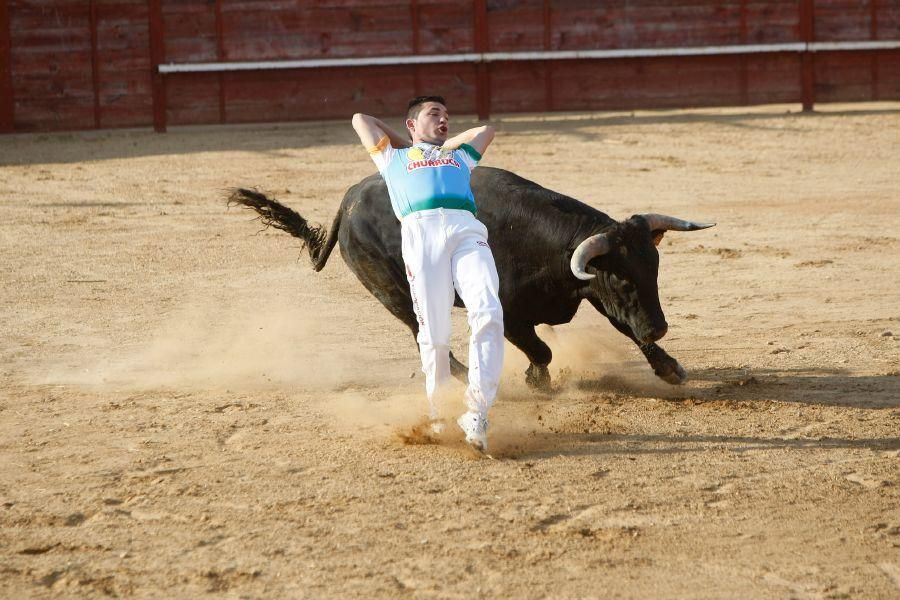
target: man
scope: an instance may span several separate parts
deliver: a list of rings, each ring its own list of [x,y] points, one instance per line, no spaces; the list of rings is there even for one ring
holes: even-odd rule
[[[465,397],[468,410],[457,421],[471,446],[484,453],[487,448],[487,414],[495,399],[503,361],[503,316],[498,294],[499,286],[495,263],[487,242],[487,228],[475,218],[476,206],[470,183],[470,174],[493,139],[495,130],[489,126],[474,127],[448,140],[449,116],[444,99],[439,96],[421,96],[409,102],[406,123],[409,138],[395,131],[376,118],[361,114],[353,115],[352,125],[372,157],[387,185],[393,209],[401,224],[402,252],[419,329],[417,336],[434,432],[440,433],[442,426],[437,420],[437,396],[450,377],[449,344],[451,333],[450,319],[455,290],[466,305],[471,332],[469,351],[469,382]]]

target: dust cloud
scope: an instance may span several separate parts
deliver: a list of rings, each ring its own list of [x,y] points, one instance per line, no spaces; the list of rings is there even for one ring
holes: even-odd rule
[[[194,301],[175,309],[140,340],[115,348],[94,349],[92,353],[66,357],[64,364],[43,366],[32,376],[36,383],[98,386],[119,390],[141,390],[176,388],[184,391],[218,389],[257,390],[301,388],[309,390],[329,390],[351,379],[375,382],[375,371],[359,372],[353,365],[363,364],[367,352],[352,345],[339,345],[330,341],[327,323],[303,313],[300,308],[264,302],[259,305],[277,307],[259,311],[249,304],[221,307]]]
[[[213,301],[196,288],[181,305],[155,321],[138,340],[117,347],[113,343],[94,344],[91,352],[57,357],[57,364],[37,366],[31,377],[36,384],[74,385],[119,392],[174,390],[184,393],[219,390],[250,393],[272,391],[312,393],[311,400],[335,431],[406,444],[436,444],[465,447],[454,419],[467,409],[464,402],[465,385],[453,379],[437,402],[446,433],[436,436],[431,433],[424,383],[414,345],[385,357],[378,349],[334,336],[330,322],[271,292],[258,290],[252,295],[238,294],[227,302]],[[603,390],[654,385],[652,372],[629,342],[591,310],[583,310],[571,324],[555,327],[540,325],[536,332],[553,350],[551,390],[537,392],[526,386],[524,373],[529,363],[523,353],[507,342],[502,384],[496,405],[492,412],[492,439],[500,453],[520,452],[541,442],[533,437],[540,429],[560,425],[548,414],[538,421],[543,406],[559,397],[584,398]],[[467,362],[467,340],[464,311],[456,311],[454,349],[458,357]]]

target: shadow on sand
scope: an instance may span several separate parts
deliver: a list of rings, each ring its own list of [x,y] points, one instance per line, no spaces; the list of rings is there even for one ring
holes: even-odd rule
[[[804,129],[785,126],[784,121],[799,119],[825,119],[855,116],[898,114],[900,109],[893,107],[876,108],[866,105],[850,109],[836,109],[803,113],[799,106],[773,105],[743,111],[739,108],[726,109],[720,108],[685,110],[674,110],[668,109],[627,114],[622,112],[602,113],[550,113],[546,115],[522,116],[509,115],[499,120],[500,132],[521,135],[539,133],[563,133],[593,140],[597,138],[596,128],[627,125],[631,127],[652,126],[664,124],[715,124],[757,130],[775,130],[784,132],[799,131]],[[777,126],[765,125],[760,122],[774,120],[782,121]]]
[[[693,372],[690,376],[695,385],[662,387],[653,383],[632,382],[617,376],[573,380],[546,398],[550,402],[573,390],[600,395],[618,405],[635,398],[659,398],[676,402],[690,401],[695,404],[714,403],[723,410],[747,411],[747,404],[790,403],[862,409],[900,409],[900,375],[894,374],[859,376],[839,369],[787,370],[707,369]],[[560,456],[668,454],[699,452],[715,447],[737,452],[773,449],[795,450],[818,449],[862,449],[884,451],[900,451],[900,437],[861,438],[801,437],[788,429],[782,437],[757,437],[726,435],[621,434],[590,432],[536,431],[512,435],[499,442],[494,450],[496,458],[527,459]]]
[[[302,148],[357,144],[358,140],[350,125],[350,115],[345,120],[171,127],[167,134],[157,134],[149,129],[133,129],[19,134],[0,136],[0,165],[29,164],[26,157],[35,154],[21,149],[40,146],[41,164],[65,163],[150,156],[237,151],[282,156]],[[502,135],[526,135],[536,133],[573,136],[580,139],[595,140],[602,135],[598,128],[626,125],[636,127],[669,124],[714,123],[744,128],[790,130],[783,122],[776,127],[762,124],[763,121],[801,119],[893,114],[900,113],[900,109],[892,107],[875,108],[864,103],[857,109],[839,109],[800,114],[798,105],[778,105],[750,108],[642,111],[634,114],[619,112],[595,112],[500,115],[492,120]],[[454,128],[459,131],[477,123],[470,115],[454,119]],[[387,118],[388,125],[402,129],[401,119]],[[78,144],[62,144],[58,142],[75,140]]]
[[[887,452],[900,450],[900,437],[851,439],[839,438],[816,438],[812,439],[702,435],[633,435],[590,433],[560,433],[538,432],[498,442],[493,451],[494,457],[519,460],[547,458],[553,456],[573,456],[679,454],[683,453],[706,452],[712,448],[723,449],[736,453],[766,450],[788,450],[792,451],[813,450],[852,449],[883,451]]]
[[[693,385],[664,387],[658,384],[644,385],[615,376],[604,376],[597,379],[581,379],[571,384],[580,391],[601,393],[610,392],[621,396],[662,398],[672,400],[760,402],[765,401],[859,408],[900,408],[900,374],[858,375],[839,369],[805,369],[785,370],[763,369],[717,369],[693,370],[688,376]]]

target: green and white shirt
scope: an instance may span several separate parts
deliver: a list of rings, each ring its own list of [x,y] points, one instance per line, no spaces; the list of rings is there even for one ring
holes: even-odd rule
[[[394,149],[389,142],[385,135],[377,145],[368,150],[387,185],[394,214],[400,219],[413,212],[436,208],[459,209],[476,213],[476,206],[470,183],[471,172],[481,159],[481,154],[468,144],[462,144],[458,149],[452,150],[424,142],[416,144],[408,148]]]

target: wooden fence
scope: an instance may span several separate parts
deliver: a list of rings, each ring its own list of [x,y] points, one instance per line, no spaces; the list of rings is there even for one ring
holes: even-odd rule
[[[0,4],[0,132],[146,126],[162,131],[169,125],[347,118],[357,110],[382,115],[399,115],[409,97],[422,93],[445,94],[454,113],[490,113],[683,107],[798,102],[808,109],[816,102],[900,99],[900,0],[620,0],[608,2],[580,0],[178,0],[8,0]]]

